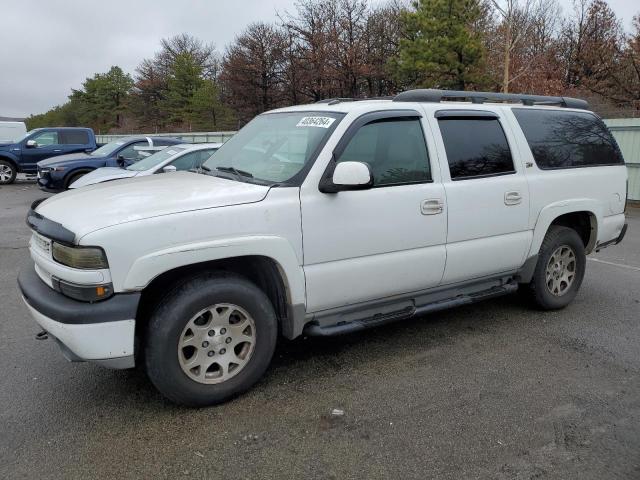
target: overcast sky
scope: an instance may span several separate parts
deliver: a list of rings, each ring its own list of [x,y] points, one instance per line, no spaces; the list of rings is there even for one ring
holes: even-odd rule
[[[153,55],[159,48],[160,39],[186,32],[215,45],[221,53],[227,44],[250,23],[256,21],[275,21],[277,12],[294,11],[294,0],[112,0],[108,2],[84,0],[2,0],[0,9],[2,21],[0,32],[0,116],[24,117],[34,113],[41,113],[56,105],[64,103],[72,88],[79,88],[86,77],[107,70],[115,64],[132,74],[140,61]],[[637,0],[608,0],[626,27],[630,28],[631,18],[640,8]],[[571,0],[559,0],[564,8],[570,8]]]

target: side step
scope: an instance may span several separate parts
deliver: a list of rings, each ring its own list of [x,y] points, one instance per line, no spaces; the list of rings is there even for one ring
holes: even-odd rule
[[[517,282],[512,281],[500,286],[491,288],[480,292],[462,295],[434,302],[418,307],[406,307],[397,311],[385,314],[377,314],[372,317],[348,322],[341,322],[337,324],[323,327],[317,324],[308,324],[304,329],[304,334],[310,336],[332,336],[350,333],[386,324],[405,319],[464,305],[475,303],[479,301],[501,296],[515,292],[518,288]]]

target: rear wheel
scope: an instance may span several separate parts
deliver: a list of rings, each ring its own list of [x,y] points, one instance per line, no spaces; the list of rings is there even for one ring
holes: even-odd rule
[[[277,322],[275,312],[267,296],[256,286],[242,277],[225,273],[195,277],[180,285],[167,295],[154,312],[148,324],[144,356],[146,369],[152,382],[162,394],[174,402],[189,406],[205,406],[220,403],[246,390],[256,383],[266,370],[274,351],[277,337]]]
[[[552,226],[547,233],[541,247],[534,275],[529,286],[529,293],[536,304],[540,307],[547,310],[563,308],[574,299],[582,283],[586,268],[586,257],[582,240],[576,231],[570,228],[561,226]]]
[[[0,185],[4,185],[13,183],[16,179],[17,173],[16,167],[10,162],[5,160],[0,160]]]

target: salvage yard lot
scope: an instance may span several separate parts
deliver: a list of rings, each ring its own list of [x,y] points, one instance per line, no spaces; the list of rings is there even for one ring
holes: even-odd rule
[[[566,478],[585,479],[640,478],[640,210],[629,211],[629,232],[624,242],[589,258],[584,284],[574,303],[563,311],[542,313],[522,304],[518,294],[340,338],[281,341],[265,378],[250,393],[219,407],[197,410],[176,407],[164,401],[141,373],[134,371],[109,371],[90,364],[68,364],[53,341],[40,342],[33,339],[38,330],[19,298],[15,280],[19,269],[29,263],[27,245],[29,234],[24,218],[30,202],[43,196],[33,183],[22,182],[0,188],[0,458],[0,478],[320,478],[495,478],[499,479]],[[344,410],[344,416],[331,416],[333,408]]]

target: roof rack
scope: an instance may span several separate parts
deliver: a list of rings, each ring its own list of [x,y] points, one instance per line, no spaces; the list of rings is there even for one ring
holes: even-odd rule
[[[344,102],[351,102],[373,100],[392,100],[396,98],[392,96],[380,96],[378,97],[374,97],[352,98],[343,98],[341,97],[324,99],[314,102],[317,104],[323,104],[332,105]]]
[[[464,101],[469,100],[473,103],[480,104],[487,102],[521,103],[526,106],[541,105],[553,105],[568,108],[582,109],[589,110],[589,105],[587,101],[570,97],[533,95],[489,92],[463,91],[428,89],[417,89],[403,92],[394,97],[392,101],[401,102],[426,102],[437,103],[448,100]]]

